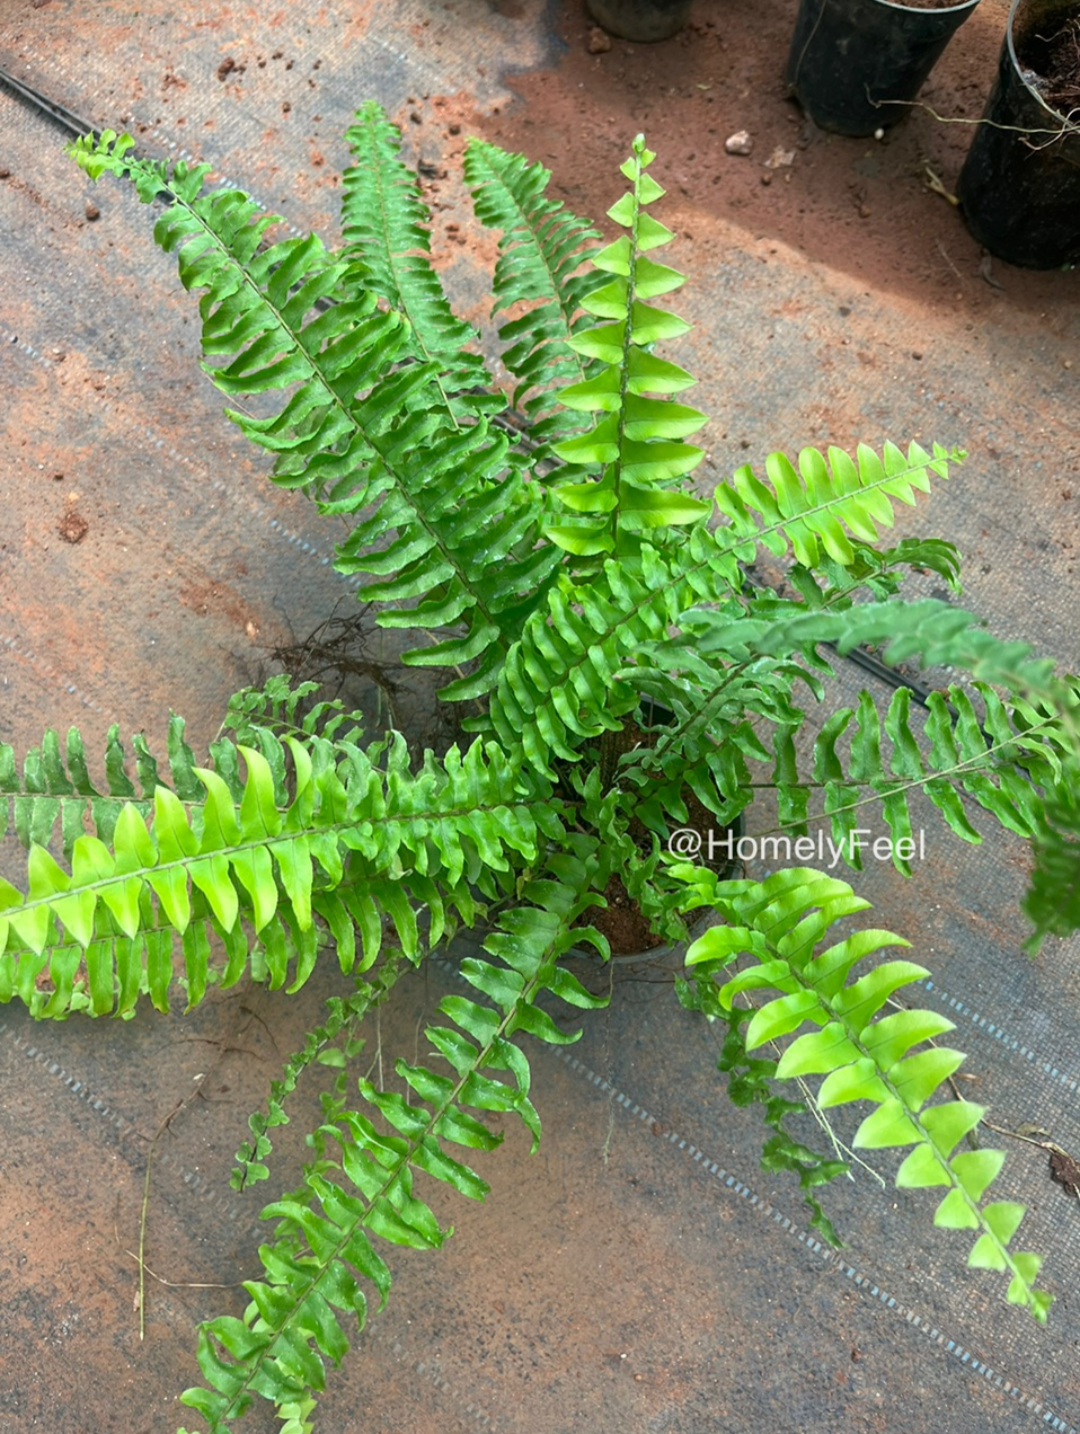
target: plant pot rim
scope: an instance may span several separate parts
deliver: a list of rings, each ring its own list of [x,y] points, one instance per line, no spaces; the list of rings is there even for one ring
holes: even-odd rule
[[[873,0],[873,2],[887,9],[896,10],[908,13],[916,12],[937,15],[949,14],[956,11],[973,9],[979,4],[981,0],[962,0],[958,3],[946,6],[937,6],[910,4],[902,4],[897,0]]]

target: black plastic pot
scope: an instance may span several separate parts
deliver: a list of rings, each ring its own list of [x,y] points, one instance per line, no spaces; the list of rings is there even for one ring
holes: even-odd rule
[[[651,43],[669,38],[684,26],[689,16],[692,0],[586,0],[586,11],[605,31],[628,40],[641,43]]]
[[[914,100],[952,35],[974,10],[977,0],[941,9],[907,7],[884,0],[801,0],[786,73],[786,81],[812,121],[822,129],[853,136],[867,136],[896,124],[907,112],[907,104]]]
[[[994,255],[1021,267],[1045,269],[1080,263],[1080,114],[1070,121],[1048,105],[1031,81],[1039,74],[1048,38],[1058,33],[1064,20],[1080,18],[1078,0],[1014,0],[1000,59],[997,79],[958,181],[957,192],[966,224],[975,238]]]

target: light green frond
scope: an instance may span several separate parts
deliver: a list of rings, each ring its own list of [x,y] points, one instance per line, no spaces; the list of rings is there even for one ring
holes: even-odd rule
[[[538,857],[543,842],[560,834],[560,821],[545,789],[536,800],[523,796],[519,769],[494,745],[476,741],[463,753],[453,748],[439,761],[430,754],[414,769],[402,738],[363,749],[318,735],[278,737],[268,729],[249,728],[257,745],[218,746],[244,762],[194,769],[200,796],[184,800],[162,785],[155,790],[150,815],[129,801],[110,811],[110,841],[86,831],[73,841],[69,870],[31,843],[25,893],[5,881],[0,888],[0,1002],[18,996],[38,1015],[62,1017],[74,1006],[100,1014],[130,1011],[143,990],[163,1010],[168,1008],[176,941],[183,955],[188,1005],[197,1005],[210,981],[233,985],[249,966],[273,987],[304,984],[322,947],[332,942],[343,970],[368,969],[380,952],[387,915],[407,956],[415,960],[422,948],[415,910],[426,906],[431,916],[426,940],[437,943],[448,923],[475,919],[477,891],[495,897],[503,874]]]
[[[695,523],[709,513],[708,505],[677,486],[701,461],[704,451],[681,440],[704,426],[707,416],[666,396],[693,383],[690,375],[652,354],[656,343],[683,335],[690,327],[684,320],[644,301],[678,289],[685,282],[680,272],[646,257],[645,251],[666,244],[673,235],[644,211],[664,191],[644,172],[655,157],[639,135],[622,170],[633,186],[609,212],[609,217],[630,231],[592,257],[594,267],[609,278],[581,300],[585,312],[606,322],[584,328],[568,341],[572,350],[602,366],[599,373],[561,390],[560,401],[571,410],[600,415],[589,430],[553,445],[553,453],[570,467],[553,483],[553,497],[569,516],[544,530],[549,539],[575,557],[633,553],[643,532]]]
[[[971,1147],[965,1141],[984,1116],[983,1107],[961,1100],[933,1100],[964,1059],[961,1053],[931,1043],[953,1025],[938,1013],[895,1005],[894,996],[928,973],[911,961],[892,959],[864,964],[885,949],[909,944],[887,931],[861,930],[829,946],[832,925],[866,904],[844,882],[807,868],[783,871],[763,882],[717,883],[711,873],[685,868],[683,873],[701,902],[716,906],[728,924],[708,930],[687,952],[687,964],[696,980],[715,983],[718,1003],[729,1010],[738,999],[750,996],[753,1012],[744,1034],[747,1052],[779,1042],[775,1080],[821,1075],[816,1100],[822,1110],[857,1102],[871,1107],[851,1140],[856,1149],[900,1148],[908,1151],[895,1177],[898,1189],[945,1187],[934,1218],[938,1227],[979,1232],[967,1263],[1009,1274],[1008,1300],[1027,1307],[1037,1320],[1044,1321],[1052,1298],[1034,1285],[1042,1258],[1008,1248],[1025,1210],[1020,1205],[982,1202],[1005,1157],[999,1152]],[[732,964],[741,957],[745,962],[736,973]]]
[[[766,481],[755,476],[749,465],[739,469],[728,482],[715,489],[714,500],[725,525],[717,531],[717,540],[744,561],[753,561],[759,541],[778,557],[792,551],[798,564],[813,570],[830,561],[844,568],[857,561],[857,543],[876,544],[894,521],[894,504],[915,505],[917,493],[929,494],[932,474],[943,480],[949,477],[949,465],[961,462],[964,453],[935,445],[932,455],[913,442],[906,455],[894,445],[886,444],[880,456],[866,445],[860,445],[854,459],[838,448],[829,448],[827,456],[810,447],[800,451],[797,469],[784,454],[772,453],[766,461]]]

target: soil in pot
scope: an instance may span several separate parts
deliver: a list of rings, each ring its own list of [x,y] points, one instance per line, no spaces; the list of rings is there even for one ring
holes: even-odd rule
[[[610,879],[604,894],[608,906],[590,908],[575,922],[579,927],[593,926],[607,938],[613,957],[637,955],[656,950],[663,945],[618,875]],[[731,875],[737,865],[734,845],[741,831],[741,819],[729,826],[719,824],[715,815],[688,789],[682,793],[688,819],[677,828],[685,839],[681,841],[677,853],[722,875]],[[656,735],[630,724],[619,734],[619,749],[624,753],[643,743],[650,744]],[[651,851],[653,836],[636,818],[630,829],[644,856]]]
[[[661,942],[618,876],[612,876],[605,891],[606,908],[592,907],[577,920],[577,926],[593,926],[608,939],[612,956],[629,956],[652,951]],[[722,875],[730,875],[735,862],[727,856],[728,838],[730,834],[732,850],[739,833],[735,826],[728,827],[718,826],[716,816],[690,794],[686,801],[688,818],[682,829],[696,831],[700,837],[700,848],[697,855],[687,854],[687,858]],[[646,849],[650,843],[642,842]]]
[[[1024,79],[1039,92],[1048,107],[1067,118],[1080,108],[1080,16],[1066,20],[1056,32],[1047,38],[1032,34],[1022,49],[1018,47],[1018,59],[1024,68]]]

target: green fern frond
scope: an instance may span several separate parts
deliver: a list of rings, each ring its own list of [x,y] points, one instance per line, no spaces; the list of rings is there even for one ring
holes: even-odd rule
[[[448,1235],[414,1187],[415,1176],[427,1176],[472,1199],[484,1199],[487,1183],[449,1149],[488,1151],[501,1142],[482,1120],[486,1112],[515,1113],[531,1133],[534,1151],[540,1138],[540,1122],[529,1097],[530,1065],[514,1037],[524,1032],[552,1045],[572,1042],[538,1003],[545,992],[580,1008],[604,1005],[556,963],[578,937],[572,925],[584,905],[591,857],[583,851],[562,870],[570,883],[546,875],[525,884],[521,904],[485,943],[492,960],[465,960],[459,970],[479,999],[449,994],[439,1005],[447,1024],[429,1027],[425,1033],[444,1069],[398,1060],[395,1070],[405,1090],[378,1090],[366,1079],[358,1085],[367,1109],[344,1110],[319,1133],[339,1146],[340,1156],[308,1174],[303,1193],[267,1206],[262,1218],[278,1222],[273,1240],[259,1247],[265,1277],[245,1284],[252,1301],[242,1319],[221,1316],[200,1327],[198,1360],[206,1385],[187,1390],[180,1398],[204,1418],[209,1434],[224,1434],[259,1396],[283,1407],[323,1389],[326,1361],[338,1364],[350,1345],[347,1326],[364,1328],[372,1286],[382,1308],[392,1281],[380,1247],[438,1248]]]
[[[877,601],[886,600],[898,593],[905,568],[924,574],[931,572],[941,577],[954,592],[960,592],[960,556],[955,546],[945,540],[933,538],[905,538],[893,548],[879,549],[859,540],[852,540],[853,558],[846,564],[837,563],[824,552],[813,570],[796,563],[788,569],[787,578],[809,607],[847,605],[856,592],[868,593]]]
[[[103,761],[106,792],[99,791],[91,779],[83,738],[77,728],[69,728],[62,752],[59,735],[50,729],[45,732],[41,746],[27,752],[20,780],[13,748],[0,743],[0,837],[8,831],[9,816],[14,833],[24,848],[51,846],[59,820],[63,858],[70,860],[75,841],[85,832],[85,819],[88,814],[102,840],[110,841],[123,804],[132,803],[143,813],[148,813],[155,790],[163,781],[159,765],[140,733],[132,738],[136,784],[128,770],[128,757],[115,724],[107,733]],[[167,752],[168,779],[164,782],[185,799],[197,798],[203,791],[194,771],[195,756],[183,737],[185,723],[174,714],[169,720]]]
[[[1064,937],[1080,929],[1080,804],[1077,799],[1080,782],[1075,780],[1068,786],[1059,786],[1048,801],[1034,838],[1034,865],[1023,909],[1035,928],[1025,947],[1035,955],[1047,935]]]
[[[286,1060],[281,1077],[272,1081],[265,1111],[258,1111],[249,1116],[248,1125],[252,1139],[241,1146],[235,1156],[237,1163],[230,1178],[230,1187],[241,1192],[252,1184],[268,1178],[269,1171],[265,1163],[272,1152],[271,1130],[290,1122],[285,1106],[303,1074],[314,1064],[344,1068],[349,1058],[357,1054],[363,1043],[356,1040],[355,1032],[367,1015],[386,1000],[407,966],[392,954],[383,959],[375,970],[357,981],[355,991],[347,997],[330,997],[327,1003],[328,1014],[325,1023],[307,1032],[304,1047]]]
[[[464,172],[478,220],[487,227],[500,232],[499,251],[492,282],[493,315],[524,309],[498,329],[506,348],[500,358],[518,381],[512,401],[530,420],[530,437],[542,447],[553,439],[579,430],[581,421],[557,404],[556,389],[587,377],[592,370],[569,344],[586,321],[580,313],[582,302],[602,280],[600,275],[582,267],[594,252],[598,232],[559,202],[545,197],[551,171],[491,144],[471,138],[464,154]]]
[[[981,699],[982,711],[978,712],[968,691],[957,685],[929,694],[924,732],[916,731],[911,721],[909,688],[896,689],[884,717],[884,734],[876,703],[868,692],[861,693],[858,710],[842,709],[830,718],[815,741],[813,777],[824,798],[823,814],[831,816],[833,840],[851,853],[853,866],[860,868],[857,844],[850,846],[865,806],[877,794],[892,835],[895,864],[908,875],[910,867],[900,852],[913,850],[908,798],[914,790],[924,791],[955,834],[972,844],[982,841],[959,796],[964,792],[1008,830],[1026,839],[1032,837],[1042,822],[1045,793],[1072,756],[1056,721],[1046,717],[1035,727],[1025,719],[1022,726],[990,686],[976,682],[974,692]],[[850,730],[850,757],[837,751],[838,738]],[[790,742],[790,728],[778,733],[778,741]]]
[[[407,957],[416,959],[422,947],[414,908],[425,906],[431,914],[430,942],[438,942],[449,919],[474,920],[476,891],[497,894],[500,875],[537,858],[543,840],[559,837],[562,825],[546,791],[538,799],[523,798],[520,769],[493,744],[476,741],[463,754],[453,747],[441,760],[428,754],[415,772],[402,737],[364,749],[316,736],[280,740],[264,728],[259,746],[219,744],[219,752],[239,754],[247,771],[194,768],[201,795],[185,801],[163,785],[154,791],[151,826],[133,802],[120,804],[109,842],[85,832],[72,843],[71,871],[65,871],[41,845],[30,846],[26,895],[7,882],[0,883],[0,1002],[19,996],[37,1015],[62,1017],[71,1009],[75,976],[83,960],[92,1013],[129,1010],[144,989],[159,1009],[168,1009],[174,940],[180,937],[189,1007],[198,1004],[212,978],[231,986],[249,966],[276,987],[298,988],[310,976],[321,944],[332,938],[343,970],[369,968],[381,949],[384,917],[389,917]],[[224,947],[224,967],[214,966],[211,942],[216,935]],[[52,992],[38,990],[37,981],[47,966]]]
[[[202,290],[203,351],[218,362],[205,368],[219,389],[229,395],[288,394],[280,411],[268,419],[226,410],[245,436],[275,456],[273,480],[284,487],[305,489],[327,514],[365,514],[338,551],[337,570],[377,578],[361,595],[390,608],[377,616],[382,625],[424,630],[435,640],[404,655],[407,664],[471,669],[444,692],[457,699],[482,695],[493,683],[518,624],[550,577],[559,554],[537,545],[544,504],[542,492],[522,479],[523,457],[512,452],[506,433],[491,430],[485,417],[463,428],[439,391],[436,363],[399,364],[411,354],[412,330],[401,314],[381,311],[347,258],[329,254],[315,235],[264,246],[263,239],[276,218],[262,214],[253,200],[233,190],[199,194],[205,169],[167,168],[131,157],[123,141],[105,142],[75,146],[73,152],[88,172],[112,171],[130,180],[145,200],[166,193],[171,203],[154,229],[158,243],[176,256],[184,287]]]
[[[788,1119],[806,1114],[806,1101],[790,1099],[776,1090],[776,1061],[748,1053],[744,1028],[754,1011],[721,1004],[717,985],[710,980],[698,980],[677,978],[677,996],[685,1009],[701,1012],[711,1021],[722,1021],[727,1028],[716,1068],[727,1077],[726,1095],[736,1107],[763,1106],[765,1123],[772,1132],[762,1149],[762,1168],[771,1172],[793,1174],[799,1181],[804,1203],[811,1212],[810,1224],[831,1247],[839,1248],[842,1243],[815,1192],[849,1170],[848,1162],[813,1150],[787,1128]]]
[[[547,596],[546,604],[529,618],[520,641],[510,653],[491,699],[491,726],[509,750],[521,750],[537,772],[553,775],[552,760],[577,761],[581,742],[619,728],[622,719],[638,705],[633,685],[616,680],[636,647],[661,640],[695,596],[692,578],[676,572],[654,549],[644,543],[638,556],[619,562],[607,560],[592,582],[576,584],[565,574]]]
[[[1057,692],[1053,660],[1035,658],[1028,643],[1001,640],[981,626],[981,619],[968,611],[934,599],[857,604],[847,609],[818,611],[807,609],[776,614],[775,619],[738,617],[726,611],[697,607],[683,615],[683,636],[655,653],[675,663],[680,645],[705,653],[723,652],[729,660],[743,662],[762,656],[790,656],[799,652],[813,659],[816,645],[829,642],[843,656],[857,646],[880,646],[882,659],[890,665],[912,662],[924,667],[956,665],[978,680],[1036,696]]]
[[[492,380],[480,355],[469,350],[477,344],[477,333],[454,315],[430,260],[430,216],[421,196],[415,175],[400,158],[401,135],[375,101],[363,105],[346,135],[355,164],[343,172],[342,221],[346,257],[358,265],[360,282],[408,320],[411,350],[416,359],[437,364],[434,380],[458,419],[505,408],[505,399],[492,389]],[[471,390],[467,401],[458,397]]]
[[[696,380],[677,366],[655,356],[656,343],[683,335],[691,325],[645,300],[673,291],[685,282],[681,273],[646,256],[675,236],[644,210],[665,192],[645,171],[655,157],[639,135],[622,170],[632,187],[607,213],[629,232],[592,257],[593,267],[612,278],[581,300],[586,312],[607,322],[585,328],[568,341],[571,348],[599,365],[596,375],[560,390],[559,401],[570,410],[602,415],[586,432],[553,445],[553,453],[571,467],[553,487],[553,497],[570,514],[570,521],[547,526],[546,537],[580,558],[605,553],[623,556],[635,550],[637,533],[695,522],[709,513],[709,505],[678,489],[677,482],[701,462],[703,451],[681,440],[705,425],[707,416],[666,396],[691,386]]]
[[[1029,839],[1042,823],[1044,795],[1069,771],[1080,777],[1080,748],[1073,720],[1064,714],[1077,704],[1073,685],[1052,676],[1052,664],[1034,659],[1024,644],[1003,643],[979,627],[975,616],[938,601],[864,603],[836,609],[813,608],[770,596],[748,601],[746,616],[733,604],[687,610],[678,638],[642,644],[636,655],[639,688],[650,686],[678,705],[679,681],[692,677],[699,722],[715,742],[726,743],[725,700],[738,716],[749,711],[775,725],[771,754],[746,742],[741,749],[753,761],[771,760],[782,829],[801,836],[807,830],[812,792],[823,795],[819,815],[830,820],[833,840],[856,869],[860,868],[859,843],[868,804],[880,805],[891,834],[893,863],[907,875],[915,848],[909,806],[911,793],[924,790],[955,834],[970,842],[981,841],[960,797],[965,793],[1008,830]],[[794,741],[805,715],[789,701],[794,657],[830,671],[817,651],[818,640],[832,642],[843,653],[860,644],[884,644],[884,660],[965,668],[979,677],[970,689],[955,685],[928,695],[926,724],[917,729],[912,722],[910,689],[899,687],[882,716],[871,693],[862,692],[857,710],[842,708],[830,716],[815,739],[811,772],[801,773]],[[738,783],[760,786],[744,766],[728,773],[720,793],[732,797]],[[999,697],[990,681],[1012,694],[1008,702]],[[630,669],[616,674],[623,680],[634,677]],[[666,689],[656,674],[668,674]]]
[[[766,482],[756,477],[748,464],[714,492],[714,501],[726,525],[717,530],[717,543],[730,548],[742,562],[753,562],[759,541],[780,558],[793,551],[796,561],[806,569],[818,569],[827,560],[846,568],[858,559],[857,543],[877,544],[883,530],[892,527],[896,502],[914,506],[917,494],[931,491],[931,473],[944,480],[949,477],[949,465],[961,462],[965,454],[935,445],[932,455],[913,442],[906,455],[894,445],[886,444],[879,458],[872,448],[861,444],[854,459],[839,448],[829,448],[827,456],[810,447],[800,451],[797,469],[783,453],[772,453],[766,460]]]
[[[928,1043],[954,1028],[946,1018],[928,1010],[902,1008],[880,1015],[897,993],[929,973],[908,960],[886,960],[854,974],[866,959],[886,948],[910,944],[885,930],[861,930],[832,946],[822,946],[837,922],[870,906],[842,882],[810,869],[785,870],[764,882],[717,883],[709,872],[684,870],[701,903],[717,906],[727,924],[711,928],[686,953],[697,980],[713,980],[720,1006],[730,1009],[737,995],[760,992],[764,1000],[746,1026],[747,1051],[792,1036],[777,1064],[776,1079],[823,1075],[816,1099],[823,1110],[858,1101],[872,1105],[852,1140],[856,1149],[908,1149],[895,1180],[900,1189],[948,1187],[933,1220],[941,1228],[979,1232],[968,1265],[1009,1274],[1008,1298],[1044,1322],[1052,1297],[1035,1287],[1041,1256],[1008,1249],[1025,1211],[1023,1206],[1009,1201],[982,1203],[1005,1158],[1001,1151],[958,1147],[986,1114],[982,1107],[959,1099],[933,1104],[935,1096],[964,1060],[962,1053]],[[749,963],[733,975],[730,967],[738,957]]]

